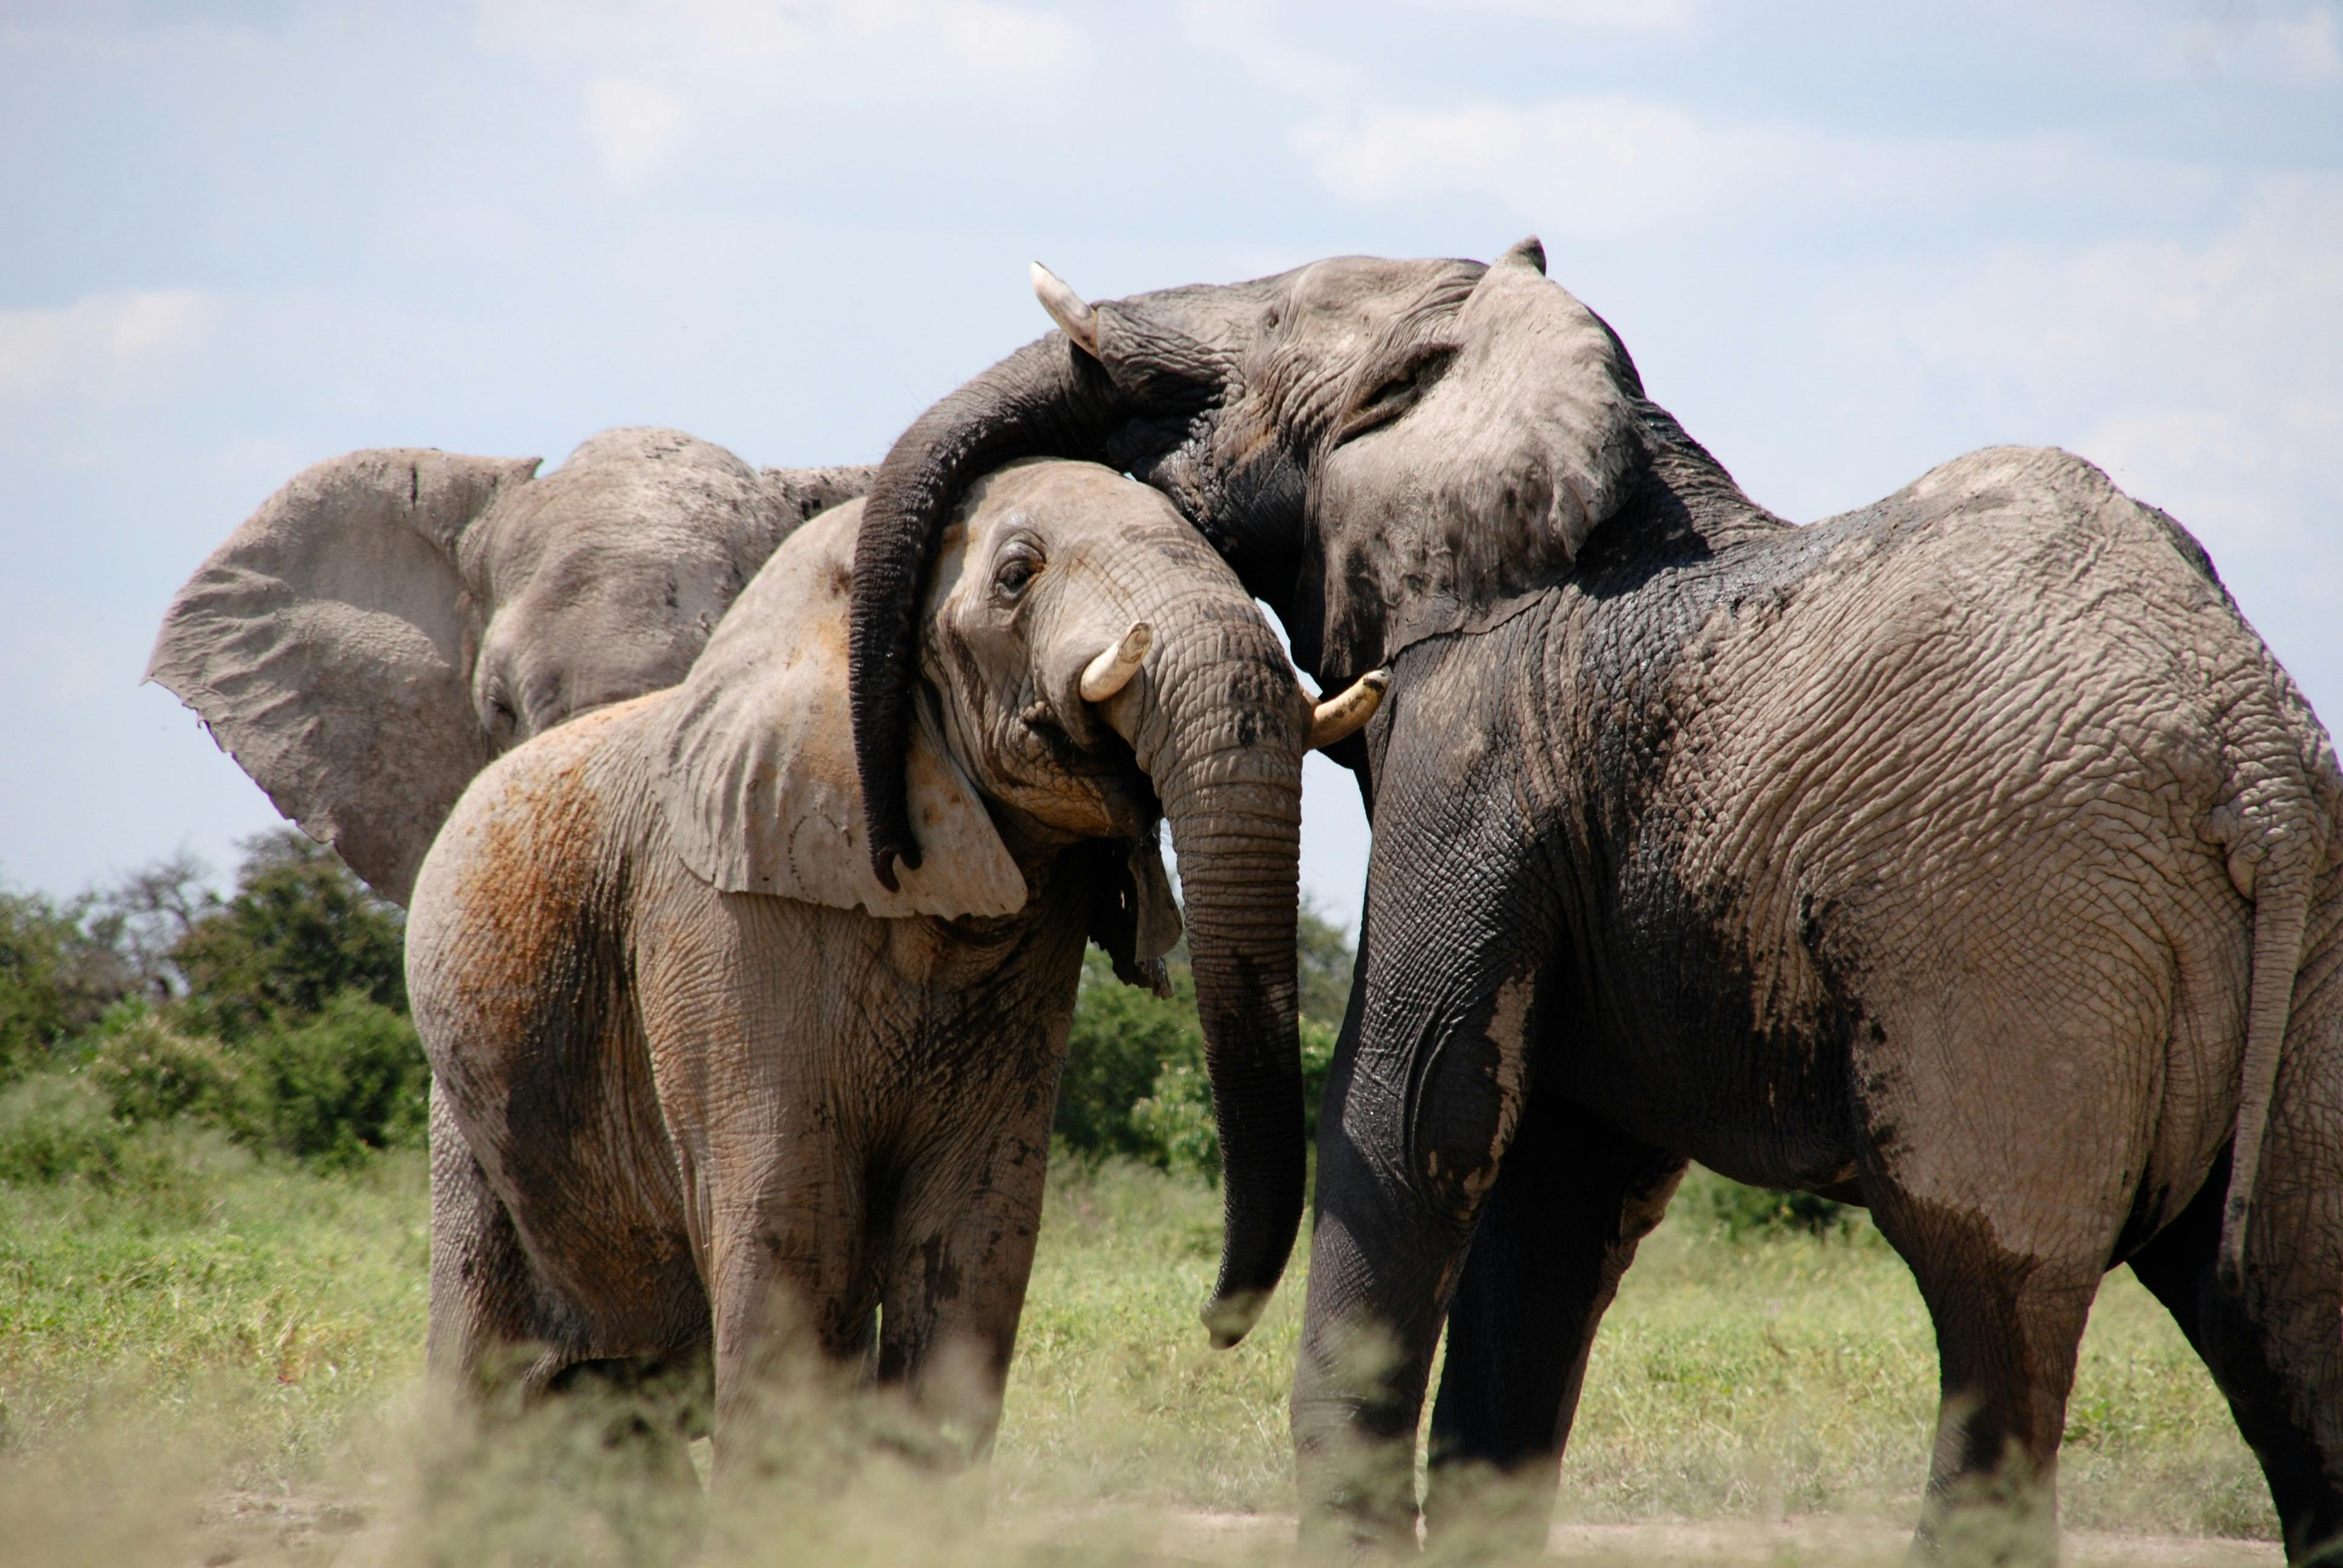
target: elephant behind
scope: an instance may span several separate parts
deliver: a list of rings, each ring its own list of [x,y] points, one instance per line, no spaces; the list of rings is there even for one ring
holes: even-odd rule
[[[457,1147],[435,1148],[432,1363],[441,1373],[476,1371],[512,1347],[537,1347],[531,1387],[580,1362],[714,1352],[719,1454],[769,1356],[793,1343],[844,1363],[875,1352],[878,1377],[983,1441],[992,1430],[1032,1254],[1052,1112],[1086,935],[1138,979],[1181,929],[1154,848],[1159,816],[1172,827],[1227,1171],[1227,1250],[1211,1320],[1250,1319],[1286,1261],[1302,1201],[1294,948],[1300,764],[1316,721],[1274,637],[1233,576],[1156,493],[1088,464],[1012,467],[977,486],[947,545],[925,612],[909,796],[930,852],[888,887],[870,869],[846,710],[845,635],[857,503],[814,519],[773,554],[681,687],[580,717],[508,754],[474,781],[422,867],[408,931],[408,986]]]
[[[1449,1337],[1432,1433],[1428,1527],[1475,1514],[1468,1477],[1517,1474],[1540,1492],[1519,1519],[1539,1538],[1596,1323],[1690,1156],[1744,1180],[1863,1201],[1912,1268],[1936,1322],[1943,1391],[1923,1537],[2039,1491],[2053,1473],[2083,1318],[2103,1271],[2128,1261],[2203,1356],[2262,1464],[2292,1558],[2343,1538],[2343,787],[2328,737],[2183,530],[2066,453],[2001,449],[1956,460],[1875,505],[1800,529],[1765,510],[1654,402],[1610,327],[1548,279],[1533,240],[1492,263],[1338,257],[1252,282],[1090,303],[1038,269],[1037,288],[1059,327],[936,404],[899,442],[872,484],[856,569],[855,719],[879,860],[909,856],[920,835],[887,793],[900,789],[901,641],[938,522],[968,474],[1022,453],[1100,457],[1165,489],[1282,618],[1300,664],[1324,680],[1390,662],[1400,698],[1340,759],[1357,770],[1375,829],[1353,1000],[1321,1117],[1317,1227],[1293,1414],[1308,1518],[1405,1547],[1417,1520],[1411,1457],[1438,1336]],[[2053,1553],[2054,1507],[2018,1519],[2017,1551]],[[1346,1347],[1366,1342],[1399,1352],[1366,1377]]]
[[[533,478],[540,460],[467,457],[418,447],[363,450],[313,466],[281,487],[191,576],[166,612],[146,673],[186,701],[283,814],[336,849],[379,893],[403,905],[431,839],[470,778],[502,750],[574,715],[679,681],[734,598],[779,542],[805,518],[868,487],[869,467],[755,470],[725,449],[673,430],[621,427],[589,437],[554,472]]]

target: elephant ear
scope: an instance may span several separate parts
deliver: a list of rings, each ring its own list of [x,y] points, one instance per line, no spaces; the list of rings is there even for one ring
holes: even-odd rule
[[[1595,314],[1544,276],[1543,248],[1528,239],[1489,266],[1452,317],[1401,321],[1397,334],[1363,363],[1347,400],[1370,423],[1378,408],[1406,411],[1330,447],[1312,477],[1322,538],[1322,606],[1303,605],[1299,618],[1318,631],[1319,669],[1351,674],[1378,666],[1414,641],[1470,624],[1491,606],[1567,574],[1592,532],[1623,508],[1645,469],[1640,380],[1622,345]]]
[[[277,492],[184,585],[167,609],[146,673],[198,713],[212,734],[288,819],[329,845],[382,895],[404,905],[425,852],[466,784],[495,755],[473,707],[468,680],[476,629],[454,553],[458,538],[499,492],[528,481],[538,460],[470,457],[426,449],[375,449],[352,454],[309,467]]]
[[[944,743],[933,693],[920,685],[909,764],[910,803],[927,857],[920,869],[901,872],[899,891],[886,889],[873,873],[848,712],[847,640],[852,558],[861,508],[858,500],[818,515],[783,543],[729,611],[649,739],[659,799],[677,851],[692,871],[721,890],[785,897],[889,918],[1003,916],[1024,907],[1028,885],[971,783]]]

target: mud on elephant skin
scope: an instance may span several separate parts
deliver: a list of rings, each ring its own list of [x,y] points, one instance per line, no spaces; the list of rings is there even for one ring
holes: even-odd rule
[[[466,782],[500,751],[578,713],[679,681],[734,598],[779,542],[809,516],[863,492],[870,467],[754,469],[727,450],[674,430],[622,427],[591,437],[553,472],[535,477],[540,460],[468,457],[417,447],[363,450],[313,466],[281,487],[188,579],[167,610],[146,674],[182,698],[284,814],[337,849],[379,893],[404,904],[425,850]]]
[[[1300,769],[1316,719],[1272,633],[1233,575],[1155,492],[1090,464],[1015,465],[974,487],[926,598],[909,797],[931,853],[889,889],[870,872],[846,708],[847,596],[859,502],[814,519],[773,554],[680,687],[577,719],[500,759],[467,791],[421,870],[408,930],[408,984],[435,1074],[432,1366],[462,1375],[534,1345],[536,1387],[580,1362],[714,1353],[719,1459],[768,1363],[795,1347],[843,1364],[874,1353],[878,1378],[981,1445],[992,1429],[1032,1255],[1052,1111],[1086,936],[1099,938],[1127,978],[1142,979],[1182,925],[1155,850],[1159,820],[1171,827],[1228,1172],[1224,1270],[1210,1318],[1225,1337],[1251,1321],[1290,1252],[1303,1195],[1294,953]]]
[[[1439,1333],[1450,1334],[1433,1430],[1432,1528],[1473,1512],[1462,1478],[1495,1470],[1542,1489],[1523,1527],[1537,1533],[1596,1322],[1689,1156],[1741,1178],[1865,1201],[1914,1270],[1936,1321],[1945,1394],[1923,1537],[1940,1540],[1979,1501],[2047,1494],[2082,1319],[2103,1271],[2129,1260],[2203,1354],[2262,1462],[2293,1555],[2343,1535],[2343,908],[2335,756],[2325,734],[2183,530],[2065,453],[1998,449],[1950,463],[1875,506],[1801,529],[1757,507],[1645,391],[1622,344],[1595,315],[1547,279],[1534,240],[1491,263],[1341,257],[1262,280],[1091,303],[1041,272],[1041,301],[1061,327],[950,395],[911,427],[872,481],[856,565],[855,726],[880,862],[910,861],[920,835],[886,794],[901,779],[901,648],[938,522],[968,473],[1028,452],[1101,457],[1163,488],[1282,619],[1299,663],[1324,680],[1395,662],[1393,708],[1348,749],[1375,825],[1361,969],[1322,1121],[1310,1296],[1293,1412],[1308,1518],[1404,1548],[1417,1513],[1407,1456]],[[2029,1506],[2012,1550],[2052,1553],[2054,1509]],[[1395,1353],[1362,1382],[1344,1347],[1366,1342]]]

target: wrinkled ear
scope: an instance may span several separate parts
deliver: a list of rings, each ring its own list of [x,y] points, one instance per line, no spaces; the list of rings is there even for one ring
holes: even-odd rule
[[[424,853],[467,783],[495,754],[472,707],[466,588],[453,562],[456,541],[501,489],[526,482],[538,460],[478,458],[418,448],[358,451],[308,468],[276,493],[186,583],[168,608],[146,673],[186,701],[282,813],[327,843],[382,895],[404,905]]]
[[[787,897],[884,917],[1006,915],[1024,906],[1027,886],[973,786],[944,744],[932,695],[921,685],[908,769],[911,814],[926,855],[920,869],[900,870],[900,892],[885,890],[872,872],[849,718],[846,651],[852,557],[861,507],[856,501],[819,515],[786,540],[735,602],[649,739],[659,799],[677,849],[689,869],[721,890]]]

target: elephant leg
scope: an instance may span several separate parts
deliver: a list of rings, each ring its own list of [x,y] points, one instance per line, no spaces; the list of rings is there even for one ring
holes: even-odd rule
[[[1912,1267],[1936,1330],[1940,1364],[1940,1407],[1916,1547],[1923,1557],[1964,1563],[2050,1563],[2057,1558],[2056,1469],[2079,1345],[2105,1257],[2017,1255],[1993,1248],[1990,1228],[1966,1216],[1932,1213],[1918,1204],[1875,1201],[1872,1209],[1883,1232]]]
[[[1523,1121],[1480,1217],[1448,1317],[1446,1359],[1431,1422],[1429,1480],[1424,1509],[1428,1534],[1442,1538],[1460,1526],[1480,1541],[1502,1534],[1514,1551],[1535,1552],[1544,1541],[1553,1504],[1555,1472],[1574,1414],[1595,1330],[1643,1237],[1658,1224],[1686,1165],[1684,1160],[1633,1137],[1590,1111],[1552,1098],[1535,1104]]]
[[[2217,1282],[2216,1262],[2229,1166],[2225,1153],[2183,1212],[2127,1260],[2137,1277],[2166,1306],[2223,1392],[2239,1431],[2263,1467],[2292,1562],[2306,1561],[2316,1549],[2343,1534],[2343,1461],[2331,1415],[2343,1397],[2336,1385],[2335,1345],[2287,1342],[2287,1305],[2258,1288],[2246,1300],[2231,1296]],[[2325,1304],[2318,1316],[2331,1325],[2338,1320],[2337,1287],[2343,1284],[2343,1257],[2336,1256],[2331,1241],[2312,1247],[2326,1275]]]
[[[508,1212],[493,1191],[435,1077],[428,1097],[431,1205],[429,1307],[426,1365],[434,1378],[475,1394],[501,1384],[541,1386],[560,1369],[547,1362],[553,1350],[541,1308],[541,1289]]]
[[[792,1127],[767,1136],[788,1152],[765,1171],[753,1189],[728,1191],[720,1181],[707,1209],[716,1221],[708,1250],[708,1282],[712,1327],[715,1468],[720,1484],[766,1459],[786,1465],[794,1443],[834,1432],[833,1405],[852,1392],[867,1348],[874,1298],[860,1156],[809,1129]]]
[[[2225,1152],[2181,1214],[2127,1260],[2138,1278],[2166,1305],[2221,1388],[2239,1429],[2265,1471],[2291,1562],[2308,1562],[2343,1539],[2343,960],[2331,898],[2317,923],[2321,935],[2300,970],[2247,1234],[2245,1289],[2236,1296],[2220,1288],[2214,1271],[2230,1165]]]
[[[1431,1362],[1475,1225],[1511,1141],[1525,1086],[1529,976],[1473,987],[1467,977],[1490,970],[1475,959],[1458,962],[1403,941],[1396,950],[1443,978],[1438,991],[1393,1002],[1371,964],[1362,1028],[1339,1053],[1320,1128],[1318,1198],[1303,1331],[1291,1408],[1306,1536],[1330,1531],[1363,1544],[1411,1545],[1414,1536],[1413,1451]],[[1393,1051],[1380,1042],[1410,1041]]]
[[[985,1146],[972,1149],[960,1137],[926,1157],[906,1181],[898,1209],[883,1292],[877,1362],[878,1384],[902,1392],[941,1448],[936,1457],[948,1464],[981,1460],[989,1454],[997,1426],[1037,1240],[1046,1169],[1048,1122],[1028,1115],[1012,1123],[998,1113],[972,1119]]]

